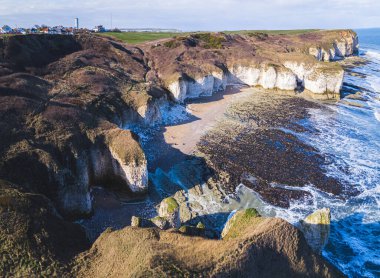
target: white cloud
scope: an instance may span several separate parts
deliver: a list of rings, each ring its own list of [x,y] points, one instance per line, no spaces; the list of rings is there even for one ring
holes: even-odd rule
[[[106,1],[96,0],[91,1],[69,0],[0,0],[0,25],[5,24],[24,26],[29,26],[36,23],[73,25],[73,18],[79,16],[82,26],[91,27],[96,24],[110,25],[110,19],[112,14],[114,26],[123,27],[169,27],[187,30],[215,30],[238,29],[279,29],[302,28],[346,28],[380,26],[380,1],[376,0],[326,0],[322,2],[318,0],[274,0],[270,1],[246,0],[151,0],[144,1],[128,0],[110,0]]]

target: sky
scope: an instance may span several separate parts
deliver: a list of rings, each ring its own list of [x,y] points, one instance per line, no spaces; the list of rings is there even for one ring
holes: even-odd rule
[[[320,29],[380,27],[380,0],[247,0],[109,0],[105,1],[95,0],[0,0],[0,26],[6,24],[12,27],[29,27],[35,24],[74,26],[74,18],[79,17],[80,27],[90,28],[101,24],[108,28],[114,27],[123,28],[173,28],[185,31],[207,30],[211,31],[234,30],[285,29],[304,29],[313,28]]]

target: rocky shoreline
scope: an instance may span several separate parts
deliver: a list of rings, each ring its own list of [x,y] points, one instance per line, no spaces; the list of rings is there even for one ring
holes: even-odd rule
[[[96,246],[85,254],[74,257],[88,248],[88,240],[80,226],[69,221],[94,216],[94,199],[91,192],[99,185],[130,203],[145,199],[151,208],[171,195],[177,203],[180,220],[162,220],[169,217],[161,208],[159,218],[152,219],[154,226],[180,228],[179,222],[185,225],[183,231],[199,236],[197,226],[200,221],[207,237],[218,237],[232,207],[227,204],[243,204],[237,200],[226,201],[241,183],[260,193],[267,201],[286,207],[291,199],[307,198],[307,194],[283,189],[280,185],[302,186],[305,181],[312,181],[328,192],[344,197],[344,186],[337,181],[326,177],[321,166],[323,159],[316,151],[300,142],[286,130],[302,128],[295,122],[307,116],[307,108],[319,104],[303,98],[338,99],[344,72],[341,66],[333,61],[355,54],[359,49],[355,32],[348,31],[320,31],[299,35],[263,35],[259,33],[232,35],[220,33],[195,34],[137,46],[126,45],[110,39],[91,35],[61,36],[37,35],[2,37],[0,41],[1,62],[0,67],[1,127],[0,200],[1,232],[1,271],[4,275],[49,275],[70,276],[72,272],[87,276],[96,273],[96,256],[102,253]],[[201,274],[215,276],[253,272],[258,274],[273,273],[259,265],[249,268],[250,260],[262,252],[268,252],[269,259],[280,252],[285,259],[301,248],[305,258],[312,258],[308,267],[301,266],[302,257],[289,266],[289,274],[339,276],[339,272],[314,255],[297,229],[278,219],[264,219],[257,229],[259,234],[274,226],[281,237],[288,232],[297,239],[283,242],[294,247],[285,252],[269,248],[277,236],[269,236],[267,244],[257,242],[256,230],[247,229],[239,240],[244,240],[244,250],[219,243],[209,243],[220,250],[217,271],[210,268],[215,262],[211,259],[192,272],[186,263],[186,258],[179,255],[165,257],[163,261],[173,262],[171,269],[162,267],[150,245],[152,238],[165,238],[177,244],[184,239],[174,231],[161,231],[150,229],[125,228],[121,234],[126,233],[122,241],[142,236],[148,263],[131,272],[142,275],[157,268],[163,273]],[[225,90],[230,85],[259,86],[265,89],[255,89],[255,101],[238,102],[229,108],[226,118],[201,138],[197,153],[185,154],[177,151],[183,161],[164,171],[158,167],[152,172],[151,160],[142,139],[132,131],[177,123],[181,116],[189,116],[180,103]],[[119,232],[107,232],[102,234],[97,242],[106,242]],[[224,247],[232,248],[240,255],[224,259]],[[194,239],[200,247],[210,239]],[[214,204],[215,209],[204,209],[206,203]],[[134,218],[134,226],[141,226],[141,220]],[[110,199],[109,207],[121,207]],[[251,244],[263,245],[258,252]],[[69,241],[59,243],[59,237],[65,237]]]

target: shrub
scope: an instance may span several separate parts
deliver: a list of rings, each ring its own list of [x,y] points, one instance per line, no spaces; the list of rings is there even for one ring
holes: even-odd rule
[[[268,38],[268,34],[260,32],[251,32],[247,34],[250,37],[254,37],[259,40],[266,40],[264,39]]]
[[[201,41],[204,43],[203,46],[204,48],[211,49],[209,48],[219,49],[223,48],[222,42],[223,43],[225,40],[225,38],[219,35],[210,33],[200,33],[192,35],[192,37]]]
[[[172,49],[177,47],[180,46],[180,42],[179,42],[175,39],[173,40],[167,41],[163,43],[164,46]]]

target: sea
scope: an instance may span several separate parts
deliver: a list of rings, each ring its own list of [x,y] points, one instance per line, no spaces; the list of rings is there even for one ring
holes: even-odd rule
[[[290,208],[284,209],[266,203],[257,199],[253,201],[261,213],[283,218],[294,224],[316,209],[327,207],[331,209],[332,222],[329,242],[321,254],[349,277],[380,277],[380,29],[360,29],[356,31],[359,37],[360,49],[359,56],[367,60],[365,64],[360,64],[350,69],[350,73],[345,74],[342,94],[344,95],[357,91],[361,92],[360,98],[356,100],[350,98],[349,103],[345,102],[328,105],[327,109],[310,109],[310,118],[303,124],[314,127],[320,131],[316,134],[304,132],[296,135],[301,139],[317,149],[330,160],[326,168],[326,174],[345,182],[359,193],[343,199],[318,190],[311,184],[302,189],[312,194],[312,203],[307,203],[300,201],[291,203]]]

